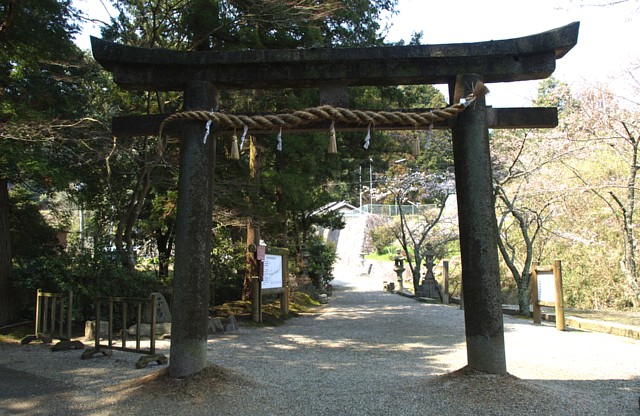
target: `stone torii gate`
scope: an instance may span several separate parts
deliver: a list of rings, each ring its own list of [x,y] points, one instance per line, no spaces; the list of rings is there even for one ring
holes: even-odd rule
[[[373,85],[448,84],[453,106],[460,98],[469,96],[477,84],[543,79],[549,77],[555,69],[555,63],[576,45],[580,23],[576,23],[527,37],[477,43],[359,48],[334,48],[216,52],[177,51],[131,47],[91,38],[94,58],[107,70],[112,72],[114,80],[122,89],[152,91],[184,91],[184,111],[217,111],[217,91],[225,89],[277,89],[299,87],[321,88],[321,95],[344,97],[347,86]],[[497,246],[498,233],[492,199],[492,180],[488,128],[548,128],[557,126],[557,108],[527,108],[495,109],[487,107],[483,95],[478,95],[470,106],[453,118],[433,123],[434,128],[450,128],[452,132],[458,208],[468,366],[488,373],[507,374],[506,367]],[[188,119],[168,126],[165,131],[180,134],[180,162],[173,302],[173,323],[169,370],[172,377],[183,377],[198,372],[207,365],[206,355],[213,186],[213,138],[203,143],[204,125],[202,121]],[[115,136],[152,135],[158,132],[161,124],[169,114],[139,117],[116,117],[111,124]],[[367,130],[368,124],[335,121],[335,130]],[[327,130],[327,122],[311,122],[301,127],[289,126],[290,131]],[[414,125],[390,122],[383,125],[375,124],[375,129],[416,129]],[[216,133],[232,132],[235,126],[215,125]],[[272,128],[252,127],[252,133],[275,133]]]

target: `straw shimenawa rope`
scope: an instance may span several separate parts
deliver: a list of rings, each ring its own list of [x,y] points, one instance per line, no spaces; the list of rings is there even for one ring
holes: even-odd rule
[[[488,88],[482,83],[478,81],[473,92],[460,102],[441,109],[432,109],[428,111],[419,113],[396,111],[376,111],[354,110],[326,105],[293,111],[289,113],[266,115],[238,115],[219,112],[201,111],[188,111],[172,114],[162,122],[159,131],[160,137],[166,125],[179,120],[202,121],[204,122],[211,121],[216,124],[228,128],[244,128],[265,130],[281,128],[285,129],[303,126],[315,122],[328,121],[349,124],[381,126],[388,125],[397,125],[413,127],[425,127],[437,122],[452,118],[463,110],[476,99],[483,96],[489,92]]]

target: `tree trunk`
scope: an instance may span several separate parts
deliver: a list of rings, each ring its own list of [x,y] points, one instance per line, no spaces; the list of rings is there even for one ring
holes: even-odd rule
[[[421,276],[421,265],[422,259],[419,253],[420,247],[414,247],[414,253],[415,263],[412,268],[412,272],[413,282],[414,293],[417,294],[419,289],[419,285]]]
[[[247,223],[246,234],[246,265],[245,278],[243,283],[242,300],[246,301],[251,299],[252,291],[252,278],[259,276],[259,267],[255,251],[260,244],[260,229],[250,218]]]
[[[146,161],[146,162],[138,176],[136,185],[130,198],[126,213],[119,219],[115,237],[115,245],[122,258],[123,264],[129,271],[135,271],[135,259],[133,253],[133,232],[134,226],[138,218],[151,185],[151,175],[155,162]]]
[[[627,188],[627,208],[624,217],[624,223],[626,241],[625,242],[625,266],[628,285],[636,295],[632,298],[634,307],[638,306],[639,300],[636,255],[636,246],[634,230],[635,191],[635,185],[637,176],[640,169],[638,165],[638,154],[640,142],[627,130],[630,140],[633,145],[632,159],[629,165],[629,174]]]
[[[261,153],[254,136],[249,136],[250,148],[250,156],[249,165],[250,175],[255,187],[255,193],[249,196],[248,206],[250,207],[249,218],[247,225],[247,229],[246,244],[247,248],[246,255],[246,266],[245,278],[243,284],[242,299],[247,300],[251,299],[252,286],[252,278],[258,276],[259,272],[259,267],[255,251],[260,244],[260,228],[256,220],[256,214],[259,201],[259,190],[261,163]]]
[[[161,229],[157,229],[155,233],[155,237],[158,254],[158,277],[165,281],[169,275],[169,266],[174,239],[174,230],[173,221],[167,221],[167,230],[164,234]]]
[[[12,322],[15,318],[15,308],[12,300],[11,287],[12,259],[11,242],[9,224],[9,209],[8,180],[4,178],[0,180],[0,325],[5,325]]]
[[[529,288],[531,277],[531,275],[529,271],[522,273],[520,279],[516,281],[517,285],[518,301],[519,310],[519,314],[524,316],[528,316],[530,312],[530,293]]]
[[[285,200],[286,196],[284,188],[281,184],[276,184],[275,199],[276,211],[278,215],[278,219],[279,223],[277,225],[276,242],[277,246],[285,248],[288,247],[287,228],[287,214]],[[275,168],[278,175],[282,174],[284,167],[284,162],[282,152],[276,152],[275,163]]]
[[[501,255],[504,261],[511,273],[517,286],[517,294],[519,310],[520,315],[527,316],[530,312],[529,288],[531,277],[530,273],[533,259],[533,251],[534,243],[541,228],[540,220],[536,221],[536,227],[530,235],[529,224],[520,211],[516,210],[513,201],[508,198],[505,189],[501,186],[494,187],[494,197],[493,202],[495,207],[498,198],[503,202],[508,211],[515,220],[522,237],[525,247],[525,256],[524,263],[521,273],[518,269],[515,261],[516,255],[515,246],[509,243],[509,239],[506,233],[498,235],[498,247]],[[505,212],[498,226],[499,231],[504,225],[504,221],[507,215]],[[541,211],[537,214],[539,219]]]

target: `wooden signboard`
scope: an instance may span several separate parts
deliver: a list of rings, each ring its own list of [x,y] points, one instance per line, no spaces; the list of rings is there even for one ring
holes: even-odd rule
[[[252,321],[257,322],[262,322],[262,295],[278,295],[283,316],[288,315],[288,306],[289,300],[287,283],[288,269],[288,250],[283,248],[259,246],[256,252],[257,259],[261,264],[260,266],[261,276],[252,279]]]
[[[562,283],[561,260],[556,260],[552,267],[540,268],[537,263],[534,263],[532,269],[531,290],[533,310],[533,322],[540,325],[542,316],[541,309],[542,306],[551,307],[555,308],[556,329],[561,330],[565,330],[565,326],[563,296]]]

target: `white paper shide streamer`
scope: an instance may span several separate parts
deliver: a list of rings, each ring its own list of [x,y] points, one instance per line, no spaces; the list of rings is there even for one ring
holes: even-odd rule
[[[365,137],[365,141],[364,146],[363,144],[364,149],[368,149],[370,144],[371,136],[371,125],[368,126],[367,134]]]
[[[244,125],[244,129],[243,133],[241,137],[240,145],[239,146],[239,150],[242,150],[245,140],[248,130],[248,126],[246,125]]]
[[[283,147],[282,142],[282,127],[280,127],[279,132],[277,136],[277,143],[276,150],[281,151],[282,151]]]
[[[209,136],[210,132],[210,128],[212,121],[210,118],[206,123],[205,128],[205,134],[203,138],[203,144],[206,144],[208,136]],[[213,116],[214,112],[213,108],[210,113],[211,116]]]
[[[427,132],[427,138],[425,146],[425,149],[429,149],[431,145],[431,141],[433,136],[433,123],[431,123]]]

